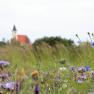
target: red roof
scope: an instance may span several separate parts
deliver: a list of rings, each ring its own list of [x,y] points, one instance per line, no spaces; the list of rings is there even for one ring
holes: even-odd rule
[[[22,44],[28,44],[30,42],[28,37],[25,35],[17,35],[17,39],[16,37],[17,41],[18,41]]]

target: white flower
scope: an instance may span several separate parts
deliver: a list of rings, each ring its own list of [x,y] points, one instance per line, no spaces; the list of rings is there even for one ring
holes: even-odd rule
[[[59,69],[60,71],[64,71],[68,69],[65,67],[60,67]]]

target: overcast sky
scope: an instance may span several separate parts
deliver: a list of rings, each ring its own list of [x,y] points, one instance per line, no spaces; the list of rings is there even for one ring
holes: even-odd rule
[[[82,40],[86,40],[88,39],[87,32],[94,32],[94,0],[0,0],[0,40],[3,38],[10,39],[11,37],[11,31],[14,24],[16,25],[18,34],[25,34],[33,41],[38,38],[45,36],[61,36],[69,39],[70,38],[76,41],[77,41],[75,34],[78,33]]]

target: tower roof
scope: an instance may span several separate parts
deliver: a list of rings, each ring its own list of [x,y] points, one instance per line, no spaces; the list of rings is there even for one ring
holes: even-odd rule
[[[16,26],[14,24],[12,32],[13,31],[17,31]]]
[[[26,44],[30,43],[29,38],[25,35],[17,35],[16,39],[17,37],[17,41],[18,41],[22,44]]]

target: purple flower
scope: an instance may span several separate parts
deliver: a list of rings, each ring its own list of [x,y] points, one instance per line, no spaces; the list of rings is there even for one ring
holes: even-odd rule
[[[74,72],[76,68],[73,66],[72,67],[71,65],[70,70]]]
[[[85,66],[86,71],[89,71],[89,66]]]
[[[10,63],[7,61],[1,60],[0,62],[0,66],[8,66]]]
[[[35,87],[35,91],[34,89],[35,94],[39,94],[40,90],[39,84],[36,84]]]
[[[94,42],[92,42],[91,45],[94,46]]]

